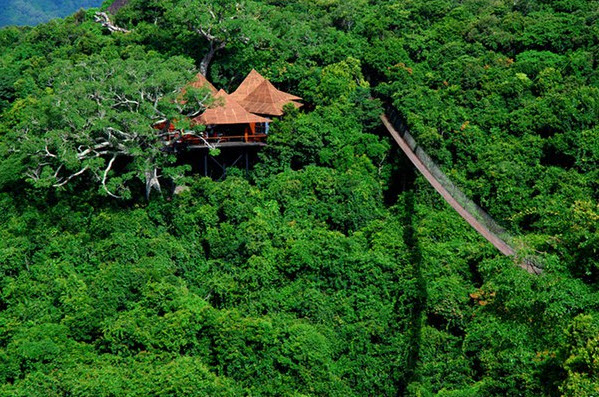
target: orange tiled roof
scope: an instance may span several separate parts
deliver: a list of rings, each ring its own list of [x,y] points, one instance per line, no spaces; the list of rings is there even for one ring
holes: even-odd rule
[[[216,95],[218,91],[201,73],[198,73],[191,82],[187,83],[185,88],[183,87],[180,94],[177,99],[178,103],[184,104],[188,103],[183,98],[186,92],[186,87],[193,87],[198,89],[203,88],[207,88],[210,92],[212,96]]]
[[[231,98],[239,102],[244,99],[266,79],[261,75],[254,69],[253,68],[240,85],[234,92],[230,94]]]
[[[206,125],[242,124],[253,123],[260,123],[269,122],[272,120],[252,114],[247,111],[227,94],[224,90],[220,90],[215,96],[219,104],[212,108],[207,109],[204,113],[192,119],[192,122],[199,124]]]
[[[301,104],[294,102],[289,98],[292,96],[276,89],[268,80],[264,79],[252,92],[239,102],[248,112],[267,115],[278,116],[282,115],[284,105],[291,103],[297,107],[303,106]]]
[[[230,94],[233,99],[241,103],[241,101],[245,99],[249,95],[261,84],[266,80],[263,76],[258,73],[255,69],[251,69],[253,70],[248,74],[244,80],[237,89],[237,90]],[[296,100],[300,100],[303,98],[290,94],[286,93],[275,88],[275,90],[285,97],[286,100],[291,101]]]
[[[287,100],[291,101],[302,100],[303,98],[278,90],[279,92],[285,96]]]
[[[213,95],[216,95],[218,91],[207,79],[207,78],[200,73],[198,73],[195,77],[193,81],[188,84],[188,86],[191,86],[195,88],[208,88]]]

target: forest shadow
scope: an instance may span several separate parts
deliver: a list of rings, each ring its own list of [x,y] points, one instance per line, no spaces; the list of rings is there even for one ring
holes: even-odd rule
[[[417,218],[415,215],[415,187],[414,183],[415,175],[413,168],[411,169],[412,178],[408,178],[410,189],[405,190],[401,196],[404,211],[402,220],[403,226],[403,238],[410,251],[409,258],[413,271],[413,277],[415,281],[415,288],[413,292],[412,301],[412,308],[409,317],[409,325],[407,331],[409,337],[408,352],[406,363],[406,368],[402,377],[398,381],[397,396],[405,395],[409,384],[417,380],[417,368],[420,355],[420,348],[422,336],[422,318],[426,309],[427,299],[426,282],[422,274],[423,258],[416,230],[417,224]]]
[[[414,183],[416,175],[413,165],[403,152],[390,137],[387,137],[391,146],[389,153],[389,158],[394,160],[390,162],[392,170],[390,177],[385,181],[386,187],[383,198],[385,205],[392,206],[399,203],[403,193],[414,189]],[[385,134],[388,135],[387,129],[381,129],[381,134]]]

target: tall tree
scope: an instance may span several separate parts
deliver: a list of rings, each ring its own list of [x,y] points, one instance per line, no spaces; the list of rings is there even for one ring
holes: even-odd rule
[[[176,100],[179,90],[190,77],[193,70],[192,61],[177,56],[166,60],[155,54],[145,54],[140,52],[127,59],[105,59],[97,55],[76,63],[65,61],[56,64],[39,77],[50,87],[37,99],[31,98],[16,105],[13,111],[19,113],[14,119],[19,120],[12,130],[15,151],[23,151],[27,153],[28,178],[37,185],[62,187],[80,175],[91,174],[107,195],[120,198],[128,195],[127,181],[138,178],[146,182],[147,194],[152,187],[160,189],[157,169],[168,164],[169,159],[161,139],[160,132],[152,127],[153,121],[164,118],[172,120],[181,109]],[[64,75],[63,70],[71,70]],[[186,106],[193,102],[187,101]]]
[[[183,25],[207,42],[208,48],[201,60],[199,68],[201,73],[206,75],[210,65],[216,53],[228,47],[237,44],[247,45],[253,42],[257,42],[267,36],[268,32],[261,22],[266,10],[265,6],[253,1],[203,0],[187,0],[185,1],[175,1],[173,6],[166,14],[166,18],[174,25]]]

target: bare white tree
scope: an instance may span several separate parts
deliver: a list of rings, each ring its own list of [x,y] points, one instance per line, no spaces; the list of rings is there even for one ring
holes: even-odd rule
[[[92,57],[88,61],[73,65],[58,65],[55,74],[49,78],[48,85],[52,87],[53,93],[25,110],[23,119],[15,131],[15,149],[25,150],[29,153],[30,166],[27,175],[34,184],[59,188],[66,186],[75,179],[87,175],[97,182],[102,191],[110,197],[123,198],[129,195],[128,182],[135,179],[144,181],[148,197],[152,189],[160,190],[160,177],[158,169],[169,166],[169,157],[161,131],[152,127],[154,121],[160,118],[169,120],[174,118],[182,111],[193,113],[211,99],[204,91],[192,92],[184,106],[176,99],[181,95],[180,90],[192,76],[193,66],[190,61],[182,58],[163,59],[159,56],[141,53],[124,60],[119,59],[107,60],[100,57]],[[68,75],[60,72],[65,66],[70,68]]]

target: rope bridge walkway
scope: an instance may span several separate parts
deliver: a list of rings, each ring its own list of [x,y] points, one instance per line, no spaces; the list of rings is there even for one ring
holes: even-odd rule
[[[408,131],[406,125],[395,109],[389,109],[381,118],[385,126],[396,142],[412,163],[431,185],[455,211],[459,213],[475,230],[498,249],[502,254],[513,258],[518,265],[532,274],[540,274],[542,270],[541,266],[526,258],[519,258],[512,244],[513,238],[507,231],[500,226],[481,208],[464,194],[440,169],[436,164],[416,142]]]

